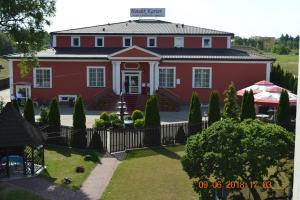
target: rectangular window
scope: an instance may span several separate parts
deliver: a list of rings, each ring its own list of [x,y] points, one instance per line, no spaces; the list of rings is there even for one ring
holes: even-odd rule
[[[212,78],[211,68],[207,67],[194,67],[193,70],[193,88],[211,88],[211,76]]]
[[[202,40],[202,48],[211,48],[212,44],[211,43],[211,37],[203,37]]]
[[[50,68],[38,67],[40,68],[34,68],[34,72],[33,70],[34,76],[34,87],[37,88],[51,88],[52,86],[52,69]]]
[[[104,37],[96,37],[95,40],[95,47],[104,47]]]
[[[123,37],[123,47],[128,47],[132,46],[132,38],[130,37]]]
[[[80,37],[78,36],[72,36],[71,39],[71,46],[74,47],[80,47]]]
[[[156,37],[148,37],[147,39],[147,43],[148,45],[146,46],[151,47],[156,47]]]
[[[159,70],[159,87],[166,88],[175,88],[176,71],[175,67],[160,67]]]
[[[105,68],[103,67],[87,67],[87,86],[90,87],[105,87]]]
[[[175,37],[174,40],[174,47],[184,47],[184,37]]]

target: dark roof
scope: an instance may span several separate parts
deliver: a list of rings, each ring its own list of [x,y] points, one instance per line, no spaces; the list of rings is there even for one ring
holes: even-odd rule
[[[123,22],[108,24],[79,28],[74,29],[64,30],[53,32],[51,34],[93,34],[112,35],[116,35],[120,34],[125,35],[145,35],[143,34],[152,35],[150,34],[159,35],[183,35],[181,34],[188,35],[223,35],[234,36],[234,34],[229,32],[220,31],[209,29],[192,26],[188,25],[175,23],[159,20],[139,19],[141,20],[131,20]]]
[[[163,60],[232,60],[255,61],[274,61],[275,59],[235,49],[230,48],[230,49],[201,48],[146,48],[148,50],[161,55]],[[108,59],[108,56],[113,53],[121,50],[125,48],[76,48],[62,48],[50,49],[38,52],[37,57],[41,59]],[[6,58],[21,58],[23,54],[15,54],[6,56]]]
[[[11,102],[8,102],[0,114],[0,147],[12,147],[17,146],[34,145],[38,146],[38,145],[42,144],[42,136],[41,132],[22,117],[19,113],[14,107]]]

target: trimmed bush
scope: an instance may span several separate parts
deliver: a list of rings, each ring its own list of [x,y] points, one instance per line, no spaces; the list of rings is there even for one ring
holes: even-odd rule
[[[191,97],[190,104],[188,121],[189,125],[189,132],[188,134],[189,136],[202,131],[202,119],[201,106],[198,95],[196,92],[193,92]]]
[[[51,102],[49,112],[49,122],[48,122],[53,131],[59,131],[60,129],[61,122],[60,119],[60,112],[58,102],[56,97],[54,97]]]
[[[12,102],[12,104],[18,112],[20,112],[19,105],[18,101],[15,99],[13,99]]]
[[[106,113],[108,112],[102,112],[100,116],[100,119],[104,119],[102,120],[107,121],[109,122],[110,120],[110,118],[108,114]]]
[[[86,119],[84,110],[83,103],[81,96],[79,96],[76,100],[74,108],[73,119],[73,127],[74,131],[72,141],[72,147],[81,148],[86,148],[87,141],[86,136]]]
[[[109,121],[113,121],[114,120],[119,119],[118,115],[114,112],[112,113],[110,113],[109,116]]]
[[[31,99],[32,98],[28,98],[25,103],[24,110],[24,118],[33,125],[35,124],[35,119],[34,108],[33,103]]]
[[[102,119],[98,118],[97,120],[96,118],[93,126],[95,128],[105,128],[107,126],[107,122]]]
[[[89,147],[91,149],[97,150],[99,151],[103,151],[103,149],[102,140],[99,132],[95,131],[94,131]]]
[[[47,107],[41,107],[40,110],[40,118],[38,120],[40,124],[44,125],[48,124],[49,118],[49,108]]]
[[[212,92],[209,99],[208,114],[208,124],[210,125],[215,122],[220,120],[221,118],[220,108],[220,104],[219,95],[217,91],[212,91]]]
[[[116,119],[112,121],[111,122],[111,126],[114,128],[120,128],[124,126],[122,125],[124,125],[122,120],[120,119]]]
[[[279,104],[276,113],[276,124],[277,124],[287,129],[288,130],[290,130],[291,122],[291,114],[289,100],[288,92],[285,90],[284,90],[281,92]]]
[[[139,110],[134,110],[132,113],[131,117],[133,121],[137,120],[138,119],[143,119],[144,118],[143,113]]]
[[[183,126],[180,126],[178,130],[177,131],[176,136],[175,134],[175,139],[176,143],[178,143],[182,144],[186,143],[187,137],[185,132],[184,131]]]
[[[144,122],[145,122],[143,118],[141,119],[136,119],[134,122],[134,127],[137,128],[143,128],[144,126]]]
[[[254,99],[254,95],[252,90],[250,90],[250,91],[247,98],[248,112],[248,118],[253,119],[257,118],[256,117],[255,106]]]
[[[246,90],[243,95],[243,97],[241,105],[241,112],[240,117],[241,121],[242,121],[247,118],[247,111],[248,107],[247,105],[248,95],[248,91]]]
[[[236,90],[233,82],[232,81],[228,88],[224,93],[225,97],[224,102],[224,116],[227,118],[232,118],[237,120],[239,117],[239,108],[237,103]]]

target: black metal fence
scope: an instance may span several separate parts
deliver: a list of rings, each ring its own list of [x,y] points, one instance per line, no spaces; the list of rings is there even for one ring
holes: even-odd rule
[[[142,148],[148,146],[170,145],[175,144],[180,142],[176,138],[180,131],[186,137],[194,133],[198,130],[207,128],[208,124],[207,120],[203,120],[202,124],[197,124],[191,125],[186,122],[178,123],[173,123],[163,124],[159,127],[147,128],[111,128],[107,129],[103,128],[102,129],[96,128],[87,128],[85,132],[86,134],[86,142],[87,140],[86,148],[91,148],[95,149],[106,151],[111,153],[116,152],[123,151],[136,148]],[[73,135],[77,133],[72,127],[64,126],[60,126],[60,132],[51,132],[47,133],[47,142],[54,143],[66,146],[72,146],[72,141]],[[95,141],[100,144],[95,146]]]

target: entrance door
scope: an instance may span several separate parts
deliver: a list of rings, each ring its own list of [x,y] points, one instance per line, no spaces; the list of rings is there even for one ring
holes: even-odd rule
[[[123,87],[123,92],[131,94],[140,94],[141,92],[141,76],[140,72],[124,72],[123,75],[123,83],[124,89]]]
[[[21,98],[25,99],[31,97],[31,86],[29,85],[16,85],[16,96],[17,98]]]

